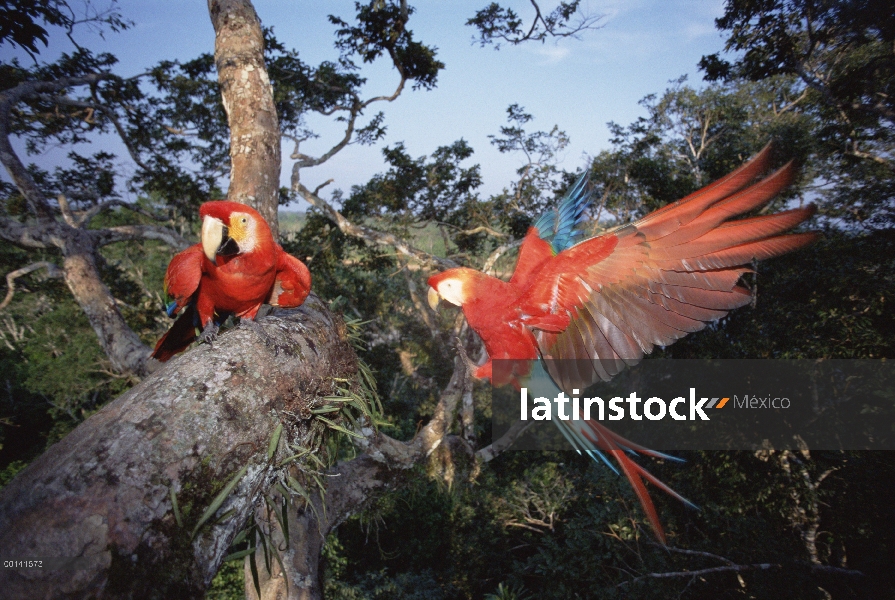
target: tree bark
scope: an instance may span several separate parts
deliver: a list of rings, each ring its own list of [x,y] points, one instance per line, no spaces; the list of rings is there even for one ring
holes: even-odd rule
[[[281,163],[281,141],[277,114],[272,91],[264,60],[264,41],[260,23],[250,0],[208,0],[209,11],[216,35],[215,56],[222,96],[231,132],[230,143],[231,170],[228,199],[250,205],[265,217],[276,239],[278,232],[277,214]]]
[[[256,591],[248,559],[245,568],[246,595],[248,600],[321,600],[323,596],[323,583],[320,577],[320,559],[326,537],[347,518],[364,507],[375,495],[398,486],[405,480],[410,469],[426,459],[435,451],[443,452],[442,460],[467,471],[474,468],[475,458],[470,447],[460,438],[447,433],[456,416],[457,407],[462,397],[472,389],[472,383],[464,361],[457,357],[455,361],[454,374],[441,395],[434,416],[409,442],[401,442],[374,430],[364,430],[365,437],[356,444],[365,452],[353,460],[338,463],[326,473],[326,492],[324,498],[312,497],[314,508],[305,507],[299,510],[293,503],[288,512],[289,537],[284,536],[277,519],[270,517],[263,508],[256,513],[256,522],[263,523],[274,545],[279,549],[286,576],[277,561],[271,561],[270,572],[263,567],[258,569],[260,599]],[[264,563],[263,550],[259,545],[255,559],[257,566]]]
[[[135,332],[129,328],[119,310],[113,296],[100,277],[96,265],[95,244],[88,230],[70,228],[63,247],[63,271],[64,279],[75,300],[84,312],[96,334],[101,347],[116,371],[145,376],[150,350]]]
[[[252,328],[239,327],[222,335],[213,347],[204,344],[176,358],[97,413],[36,460],[0,492],[0,551],[5,559],[65,557],[78,560],[79,570],[0,569],[0,586],[4,598],[131,597],[182,598],[201,597],[219,567],[230,544],[272,482],[276,471],[267,451],[276,424],[284,423],[283,440],[294,438],[307,428],[313,407],[336,392],[334,378],[350,378],[356,370],[356,356],[345,338],[344,326],[313,294],[302,307],[259,320],[274,346],[272,350]],[[212,516],[192,534],[204,513],[230,481],[235,486]],[[175,497],[180,511],[172,508]]]

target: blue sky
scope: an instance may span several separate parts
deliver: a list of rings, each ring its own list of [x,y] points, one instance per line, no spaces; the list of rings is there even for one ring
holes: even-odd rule
[[[701,80],[696,65],[701,56],[722,50],[724,40],[713,24],[723,11],[723,0],[686,0],[671,2],[656,0],[590,0],[589,11],[605,15],[600,29],[584,32],[580,38],[503,47],[498,51],[472,43],[473,30],[464,23],[489,0],[419,1],[409,24],[418,39],[438,49],[438,56],[446,65],[433,92],[406,90],[395,102],[374,108],[385,112],[388,132],[384,145],[403,141],[412,157],[427,154],[462,137],[476,150],[471,161],[481,164],[484,183],[482,194],[495,193],[512,181],[524,157],[499,154],[487,138],[505,123],[507,106],[517,102],[535,117],[529,128],[547,130],[557,125],[572,138],[562,157],[561,167],[572,171],[585,165],[586,157],[608,147],[607,121],[628,124],[646,112],[637,103],[644,95],[665,91],[670,81],[686,74],[693,85]],[[136,24],[124,33],[107,33],[104,40],[86,30],[78,33],[79,42],[97,51],[109,51],[120,58],[119,74],[132,75],[163,59],[188,59],[213,50],[214,36],[205,1],[197,0],[122,0],[119,6],[124,16]],[[256,9],[263,23],[274,27],[278,40],[297,50],[304,61],[314,64],[338,56],[332,44],[334,27],[325,18],[331,13],[348,20],[353,16],[353,1],[255,0]],[[340,188],[346,191],[384,169],[380,145],[372,147],[350,146],[324,165],[302,171],[302,181],[312,189],[329,178],[336,180],[330,189]],[[396,72],[383,62],[364,69],[369,96],[392,92],[397,82]],[[303,153],[321,154],[338,139],[338,127],[316,118],[308,122],[322,137],[302,146]],[[48,60],[69,47],[64,37],[55,37],[42,56]],[[527,0],[504,0],[503,4],[513,7],[525,20],[532,14]],[[59,159],[58,151],[25,159],[48,167]],[[284,160],[283,183],[287,186],[291,162]],[[0,48],[3,57],[14,54],[7,45]],[[550,9],[556,3],[544,0],[543,8]],[[292,146],[284,146],[285,159]]]

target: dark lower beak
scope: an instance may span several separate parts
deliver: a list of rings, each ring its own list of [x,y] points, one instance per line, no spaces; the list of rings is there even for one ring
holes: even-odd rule
[[[239,253],[239,247],[236,241],[228,235],[228,229],[225,225],[222,231],[222,239],[220,244],[216,251],[216,255],[227,256],[235,255]]]

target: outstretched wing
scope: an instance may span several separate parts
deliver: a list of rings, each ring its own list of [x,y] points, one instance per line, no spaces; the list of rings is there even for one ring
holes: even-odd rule
[[[164,281],[165,294],[173,299],[173,305],[168,306],[167,313],[172,317],[178,313],[182,307],[188,304],[197,290],[201,281],[204,255],[201,244],[196,244],[181,252],[173,257],[167,269]]]
[[[551,209],[542,214],[529,229],[521,247],[515,269],[510,281],[511,284],[524,286],[528,279],[543,262],[575,244],[584,233],[581,226],[585,221],[585,212],[591,201],[591,194],[587,187],[589,169],[585,171],[563,197],[555,209]]]
[[[574,245],[583,233],[581,226],[585,220],[585,212],[591,201],[591,193],[587,186],[589,173],[588,168],[576,181],[560,201],[555,209],[548,210],[534,223],[533,227],[538,230],[539,236],[551,245],[555,254],[560,252]]]
[[[283,251],[281,247],[277,244],[277,254],[276,279],[270,295],[267,301],[270,305],[291,308],[299,306],[303,303],[311,289],[311,275],[305,264],[296,258]]]
[[[784,234],[814,214],[815,206],[737,220],[729,220],[766,204],[792,181],[795,167],[790,163],[757,183],[750,185],[768,166],[771,147],[767,147],[751,161],[728,176],[637,221],[581,243],[557,255],[543,267],[526,296],[531,299],[549,299],[549,306],[541,307],[552,313],[568,313],[572,320],[564,332],[537,331],[536,336],[543,359],[566,359],[560,363],[548,360],[548,370],[561,386],[583,388],[599,380],[608,380],[626,365],[634,364],[657,345],[664,346],[726,315],[728,311],[751,302],[750,291],[736,283],[752,261],[781,255],[816,240],[816,233]]]

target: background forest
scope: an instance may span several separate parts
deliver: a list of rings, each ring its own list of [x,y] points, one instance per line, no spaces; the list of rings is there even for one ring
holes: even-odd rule
[[[323,553],[324,597],[333,599],[438,598],[895,598],[895,456],[885,452],[763,452],[689,452],[684,466],[651,461],[650,470],[701,507],[698,513],[657,494],[670,548],[655,544],[627,481],[575,453],[507,452],[487,461],[449,459],[440,451],[329,534]],[[895,358],[895,78],[895,11],[889,1],[729,0],[716,27],[726,36],[726,52],[702,58],[705,82],[677,81],[640,102],[645,115],[628,124],[611,124],[611,147],[592,149],[593,222],[601,229],[636,219],[730,172],[773,139],[781,162],[794,158],[801,166],[798,181],[767,210],[814,201],[820,209],[810,227],[824,232],[823,240],[805,250],[761,264],[749,279],[756,302],[649,358]],[[22,233],[42,209],[30,205],[10,168],[11,138],[30,155],[55,145],[69,149],[68,164],[49,169],[23,164],[57,221],[77,224],[95,244],[88,252],[137,344],[152,345],[170,324],[161,309],[163,272],[174,253],[196,239],[198,204],[226,194],[230,138],[212,54],[146,66],[146,73],[128,79],[115,74],[116,57],[82,48],[48,64],[39,57],[48,36],[92,25],[111,35],[129,25],[125,6],[101,10],[60,0],[0,1],[0,41],[30,51],[35,61],[2,60],[0,69],[0,152],[9,174],[0,184],[0,273],[8,274],[0,311],[0,487],[95,411],[145,377],[147,368],[101,341],[90,303],[65,272],[69,254]],[[383,430],[395,439],[408,440],[431,415],[450,376],[458,333],[475,359],[480,351],[452,311],[430,312],[423,300],[427,276],[446,265],[461,264],[508,274],[521,236],[578,175],[557,166],[572,131],[536,130],[521,98],[494,127],[492,143],[502,152],[524,156],[525,164],[499,194],[483,195],[475,151],[463,140],[434,140],[429,156],[411,156],[400,142],[382,147],[383,172],[350,190],[307,189],[299,177],[351,143],[378,145],[386,126],[376,104],[399,99],[405,85],[433,89],[443,68],[435,50],[413,36],[414,9],[403,2],[358,2],[355,14],[331,18],[340,60],[310,66],[265,28],[265,58],[293,180],[279,192],[282,205],[303,198],[307,211],[280,213],[279,230],[283,248],[309,264],[316,293],[360,329],[360,358],[372,367],[383,406]],[[595,27],[598,20],[575,1],[540,7],[533,22],[521,7],[484,6],[468,23],[482,45],[535,43]],[[489,391],[477,384],[471,407],[453,427],[472,449],[490,444]],[[345,133],[326,154],[311,157],[299,151],[311,112],[337,117]],[[364,97],[363,66],[376,60],[393,65],[400,83],[391,97]],[[244,597],[242,560],[222,568],[207,598]],[[96,143],[103,135],[122,139],[122,156]],[[359,453],[343,438],[334,457]]]

